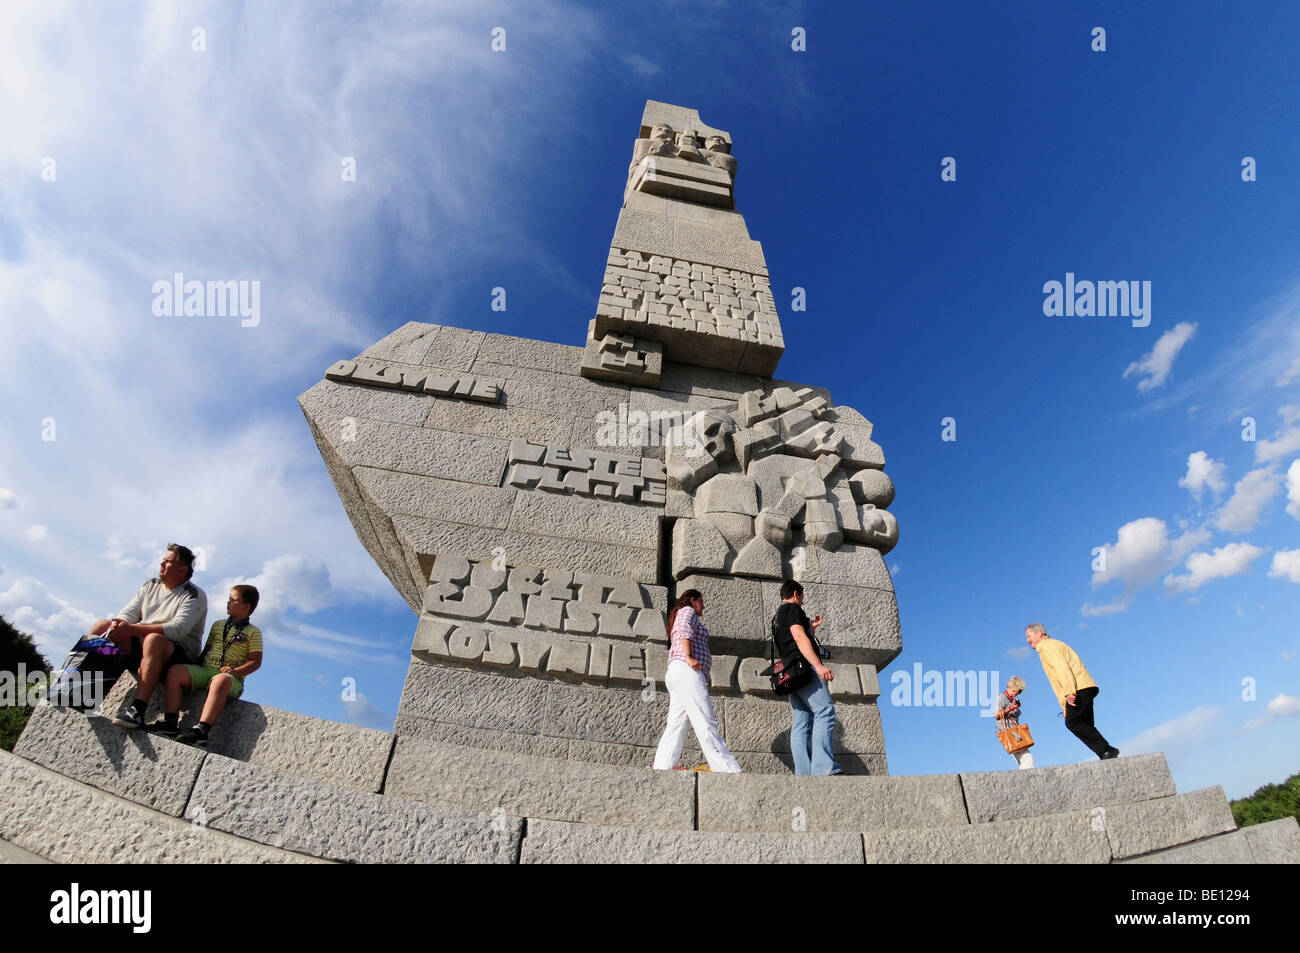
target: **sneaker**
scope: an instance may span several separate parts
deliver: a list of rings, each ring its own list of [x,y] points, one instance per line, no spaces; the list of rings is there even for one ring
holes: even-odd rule
[[[168,738],[176,738],[179,732],[179,727],[175,724],[170,725],[164,720],[160,720],[146,727],[149,732]]]
[[[176,737],[176,741],[206,750],[208,746],[208,736],[195,728],[191,728],[179,733]]]
[[[1105,752],[1099,756],[1101,760],[1107,760],[1117,758],[1120,754],[1119,749],[1111,747]]]
[[[711,767],[706,763],[696,766],[692,771],[699,772],[711,772]]]
[[[145,727],[143,713],[137,710],[133,704],[128,704],[119,714],[112,719],[112,724],[127,729],[142,729]]]

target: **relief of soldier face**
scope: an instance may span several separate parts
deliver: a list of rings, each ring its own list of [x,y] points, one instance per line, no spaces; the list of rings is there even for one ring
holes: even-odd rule
[[[722,136],[713,135],[708,137],[705,141],[705,148],[710,151],[725,153],[729,152],[726,141]]]

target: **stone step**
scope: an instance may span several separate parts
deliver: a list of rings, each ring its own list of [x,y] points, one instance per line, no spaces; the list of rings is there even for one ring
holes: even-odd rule
[[[673,863],[788,864],[863,863],[861,835],[852,833],[813,834],[744,834],[604,828],[591,825],[529,819],[520,862],[527,864],[551,863],[612,864],[646,863],[661,864]]]
[[[240,700],[231,701],[212,732],[210,750],[240,760],[291,774],[365,791],[379,792],[395,737],[390,733],[312,717]],[[135,677],[129,673],[120,678],[102,705],[102,712],[111,719],[135,693]],[[181,724],[184,728],[195,724],[202,709],[203,697],[197,694],[189,696],[183,702]],[[162,688],[156,690],[146,715],[147,725],[161,718]],[[40,761],[29,749],[22,754],[32,760]]]
[[[695,827],[695,773],[614,766],[436,743],[402,737],[398,739],[384,788],[387,795],[468,810],[504,810],[508,815],[627,828],[690,831]]]
[[[1234,829],[1234,822],[1222,788],[1216,787],[1185,794],[1143,801],[960,826],[877,830],[864,832],[864,850],[867,863],[1047,863],[1102,864]]]
[[[8,841],[0,840],[0,864],[37,864],[44,865],[52,862],[36,854],[19,847]]]
[[[1283,818],[1274,821],[1239,829],[1233,832],[1123,860],[1124,863],[1215,864],[1300,864],[1300,827],[1295,818]]]
[[[1155,754],[1029,770],[944,775],[801,777],[747,774],[699,776],[699,830],[788,832],[797,821],[810,831],[866,831],[901,828],[930,828],[1055,814],[1072,809],[1088,809],[1173,795],[1176,789],[1163,755]]]
[[[0,839],[54,863],[292,863],[315,862],[313,858],[263,845],[175,818],[62,776],[11,753],[0,751],[0,818]]]
[[[268,845],[331,860],[364,863],[515,863],[518,857],[524,822],[499,810],[491,814],[441,808],[396,797],[374,794],[295,776],[209,753],[204,761],[184,816],[216,829]],[[161,740],[163,746],[178,743]]]

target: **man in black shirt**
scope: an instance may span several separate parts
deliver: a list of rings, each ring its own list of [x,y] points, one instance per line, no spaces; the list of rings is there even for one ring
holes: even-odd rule
[[[776,613],[774,629],[776,648],[783,660],[790,660],[801,654],[816,674],[805,684],[788,695],[792,711],[791,748],[796,775],[826,775],[843,773],[832,755],[832,741],[836,718],[834,704],[826,685],[835,677],[822,660],[810,634],[824,622],[821,614],[810,620],[803,609],[803,586],[794,580],[785,580],[781,590],[782,602]]]

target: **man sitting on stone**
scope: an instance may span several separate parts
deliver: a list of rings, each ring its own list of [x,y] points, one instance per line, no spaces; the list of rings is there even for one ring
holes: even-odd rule
[[[209,733],[224,710],[227,701],[239,698],[243,690],[243,679],[261,667],[263,656],[262,633],[248,620],[259,601],[259,592],[253,585],[236,585],[231,589],[227,604],[228,619],[213,622],[200,665],[180,665],[170,669],[164,691],[164,718],[149,728],[157,733],[200,748],[208,747]],[[200,720],[194,728],[178,733],[178,719],[182,694],[207,690],[207,694]]]
[[[196,556],[189,548],[173,543],[168,546],[157,577],[143,584],[131,602],[115,618],[98,620],[90,629],[90,635],[105,635],[127,653],[129,669],[136,672],[138,683],[136,696],[113,720],[114,724],[128,728],[142,728],[144,712],[155,687],[172,665],[192,662],[197,659],[207,614],[206,594],[191,581]]]

